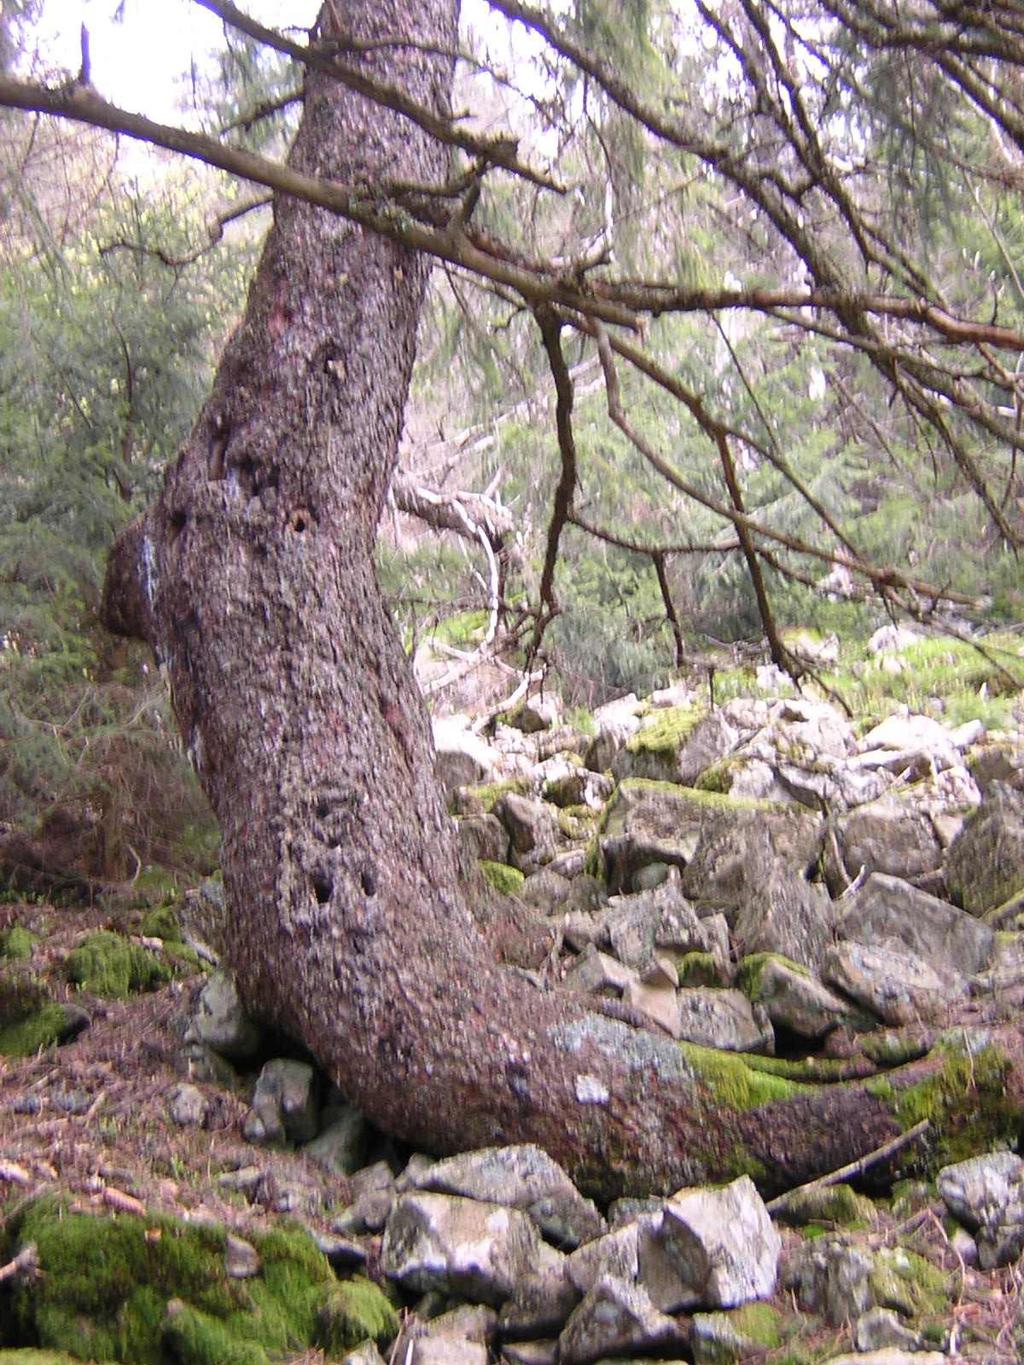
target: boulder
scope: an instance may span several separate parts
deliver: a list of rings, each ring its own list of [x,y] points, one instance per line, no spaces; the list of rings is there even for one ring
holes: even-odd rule
[[[244,1133],[247,1140],[255,1143],[272,1144],[285,1140],[302,1143],[315,1137],[317,1130],[317,1101],[314,1069],[310,1064],[286,1058],[278,1058],[265,1063],[256,1084],[250,1113],[245,1122]]]
[[[421,1293],[432,1290],[499,1307],[510,1296],[518,1280],[539,1270],[544,1262],[544,1248],[534,1222],[525,1214],[498,1204],[438,1194],[412,1192],[400,1196],[387,1222],[380,1257],[385,1274],[404,1288]]]
[[[449,796],[461,787],[488,781],[496,769],[498,757],[496,751],[469,728],[468,718],[459,716],[433,718],[433,738],[436,755],[436,772],[438,780]]]
[[[1024,1249],[1024,1160],[1007,1150],[969,1159],[942,1169],[937,1179],[938,1190],[951,1213],[974,1233],[981,1267],[986,1270],[1014,1262]]]
[[[733,989],[692,988],[676,991],[676,1002],[679,1014],[678,1037],[686,1041],[719,1050],[770,1054],[774,1052],[774,1034],[767,1014],[761,1005],[753,1005],[741,991]]]
[[[601,952],[592,944],[587,944],[566,976],[563,983],[566,989],[582,992],[620,995],[631,983],[638,980],[636,972],[615,958]]]
[[[458,817],[456,822],[459,838],[463,848],[471,859],[503,863],[506,859],[509,843],[508,833],[496,816],[488,813]]]
[[[783,1028],[800,1037],[812,1040],[820,1039],[840,1024],[855,1022],[858,1017],[849,1002],[829,989],[805,968],[784,957],[772,954],[759,954],[742,959],[737,976],[737,984],[752,1003],[762,1007],[775,1028]]]
[[[617,1352],[635,1355],[642,1351],[655,1351],[662,1355],[667,1347],[684,1344],[685,1336],[675,1321],[655,1308],[643,1286],[605,1275],[587,1294],[571,1315],[559,1338],[559,1365],[586,1365]]]
[[[947,884],[953,899],[972,915],[979,916],[999,906],[1024,889],[1024,792],[998,782],[991,785],[980,807],[966,823],[948,851],[945,864]]]
[[[874,872],[844,905],[848,905],[839,928],[843,937],[864,944],[877,946],[887,942],[898,942],[937,971],[957,979],[962,975],[973,975],[987,967],[992,957],[996,937],[991,929],[964,911],[919,889],[896,877]]]
[[[701,794],[671,784],[629,779],[619,784],[606,807],[599,837],[599,848],[610,893],[633,891],[635,874],[645,866],[657,862],[684,868],[696,848],[706,804],[701,801]]]
[[[706,1307],[728,1308],[771,1296],[774,1292],[782,1243],[761,1198],[749,1177],[743,1176],[721,1189],[703,1188],[678,1192],[665,1205],[660,1239],[681,1280],[692,1288],[695,1301]]]
[[[906,949],[901,942],[889,940],[870,946],[856,942],[844,941],[834,944],[826,955],[823,967],[823,978],[889,1024],[900,1025],[940,1018],[947,1010],[951,993],[966,993],[967,985],[964,977],[953,983],[948,974],[940,974],[926,962]]]
[[[703,793],[703,818],[697,826],[699,838],[680,880],[683,893],[701,907],[714,906],[733,912],[765,886],[775,870],[792,872],[801,877],[817,865],[822,849],[825,825],[821,817],[796,806],[782,806],[768,802],[745,802]]]
[[[613,775],[620,780],[627,778],[643,778],[690,786],[699,775],[732,752],[741,737],[719,710],[708,714],[699,706],[685,705],[654,711],[642,721],[641,727],[616,754],[612,764]]]
[[[744,953],[770,953],[779,954],[815,971],[819,970],[825,954],[832,941],[835,912],[833,903],[823,887],[806,881],[799,873],[766,860],[767,866],[759,884],[745,889],[734,924],[734,937]]]
[[[858,807],[839,819],[838,830],[844,865],[849,876],[855,879],[864,869],[869,873],[878,872],[905,879],[911,879],[933,873],[942,865],[943,849],[930,818],[910,797],[887,795],[880,800]]]
[[[753,1304],[728,1312],[695,1313],[692,1322],[691,1348],[695,1365],[731,1365],[750,1358],[759,1358],[760,1353],[776,1348],[782,1344],[781,1315],[778,1310],[767,1304]]]
[[[545,802],[525,797],[514,792],[507,792],[495,803],[494,812],[508,833],[510,844],[510,861],[523,872],[530,872],[552,858],[558,841],[558,826],[554,810]]]
[[[509,722],[511,725],[527,734],[531,734],[549,730],[560,722],[562,714],[562,705],[559,697],[551,693],[534,695],[524,700]]]
[[[605,1230],[604,1220],[593,1203],[581,1195],[564,1171],[540,1148],[531,1144],[489,1148],[465,1153],[434,1163],[415,1176],[417,1188],[443,1194],[458,1195],[519,1210],[529,1215],[548,1238],[562,1246],[573,1247],[602,1235]]]
[[[303,1147],[303,1153],[326,1170],[336,1175],[351,1175],[363,1167],[369,1140],[369,1125],[359,1110],[352,1105],[342,1104],[324,1108],[321,1117],[321,1132]]]
[[[210,977],[199,994],[187,1037],[232,1060],[245,1060],[255,1055],[261,1044],[261,1032],[244,1010],[233,978],[225,972],[216,971]]]

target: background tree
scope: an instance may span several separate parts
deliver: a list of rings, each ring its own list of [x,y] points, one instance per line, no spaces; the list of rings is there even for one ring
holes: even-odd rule
[[[598,358],[610,436],[736,543],[773,658],[795,669],[771,606],[774,580],[811,583],[831,563],[919,618],[965,595],[903,567],[873,565],[772,428],[772,366],[745,364],[741,343],[762,328],[793,354],[817,343],[892,402],[907,441],[919,430],[937,479],[970,488],[1002,543],[1017,548],[1015,358],[1024,344],[1011,319],[951,290],[913,255],[858,109],[870,76],[900,50],[920,80],[903,82],[907,126],[918,124],[920,90],[958,89],[983,127],[1014,145],[1016,41],[984,13],[952,26],[938,9],[866,24],[823,5],[811,22],[779,5],[696,6],[702,29],[670,10],[629,9],[645,34],[636,71],[619,70],[599,47],[613,41],[600,9],[584,8],[564,25],[516,3],[492,4],[542,39],[552,71],[571,72],[561,110],[571,122],[579,108],[612,167],[649,146],[672,175],[704,181],[707,212],[733,224],[736,269],[709,283],[659,275],[635,252],[616,270],[617,209],[633,208],[625,183],[580,205],[524,145],[474,132],[449,112],[455,14],[439,0],[345,8],[344,29],[328,4],[308,45],[262,30],[221,0],[204,1],[236,28],[307,66],[303,122],[287,165],[113,109],[92,92],[0,80],[0,101],[114,128],[184,151],[276,190],[275,219],[240,328],[224,354],[212,392],[152,511],[119,542],[108,581],[107,620],[149,638],[167,666],[178,720],[221,825],[232,960],[250,1002],[314,1050],[350,1097],[387,1130],[438,1150],[524,1139],[544,1144],[582,1184],[603,1194],[680,1185],[758,1163],[768,1186],[836,1165],[897,1131],[885,1100],[858,1088],[833,1088],[745,1114],[720,1105],[674,1046],[596,1015],[493,964],[502,924],[474,922],[475,891],[459,880],[451,827],[434,781],[425,714],[379,595],[372,546],[395,455],[429,257],[525,316],[551,379],[558,462],[535,599],[533,644],[558,612],[558,558],[569,525],[657,562],[698,548],[686,539],[638,541],[591,518],[575,408],[574,367],[584,351]],[[552,216],[517,214],[527,233],[511,242],[488,224],[505,175],[525,195],[554,198]],[[640,421],[648,396],[674,402],[674,428]],[[785,528],[791,501],[815,517],[814,539]],[[705,392],[719,342],[725,359],[719,392]],[[685,105],[675,98],[680,73],[690,84]]]

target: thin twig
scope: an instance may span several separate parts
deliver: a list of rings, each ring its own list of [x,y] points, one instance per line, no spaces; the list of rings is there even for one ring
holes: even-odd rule
[[[924,1133],[930,1126],[930,1120],[924,1119],[897,1137],[840,1168],[805,1184],[797,1187],[767,1202],[766,1206],[770,1213],[784,1207],[794,1196],[813,1190],[830,1186],[862,1173],[871,1166],[890,1157]]]

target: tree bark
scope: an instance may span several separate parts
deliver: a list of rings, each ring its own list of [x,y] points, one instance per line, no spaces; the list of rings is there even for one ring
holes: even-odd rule
[[[376,528],[396,454],[428,264],[403,249],[319,208],[281,196],[242,324],[223,357],[211,394],[153,509],[119,544],[111,560],[105,601],[109,624],[148,638],[169,675],[176,716],[221,826],[229,921],[228,955],[245,998],[260,1015],[307,1044],[348,1096],[380,1127],[430,1151],[447,1152],[494,1143],[537,1141],[599,1197],[667,1189],[752,1169],[772,1191],[840,1166],[900,1131],[884,1100],[840,1086],[749,1112],[723,1106],[720,1094],[674,1044],[606,1018],[495,963],[492,939],[473,917],[473,888],[459,882],[455,834],[434,775],[428,718],[378,589],[372,560]],[[446,156],[420,129],[313,72],[291,164],[302,171],[368,185],[381,176],[424,184],[444,181]],[[443,115],[448,108],[452,63],[430,51],[455,47],[455,11],[450,0],[351,0],[343,10],[349,30],[363,40],[415,35],[417,48],[382,45],[367,65]],[[334,6],[326,5],[320,23],[328,35]]]

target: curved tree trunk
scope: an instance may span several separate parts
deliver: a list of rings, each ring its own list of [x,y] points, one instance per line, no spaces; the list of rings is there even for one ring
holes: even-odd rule
[[[152,512],[118,544],[108,576],[107,621],[149,639],[169,673],[177,718],[222,828],[231,958],[244,995],[260,1014],[307,1043],[349,1097],[382,1128],[437,1152],[512,1141],[537,1141],[595,1194],[659,1190],[755,1168],[772,1189],[839,1165],[899,1131],[885,1104],[859,1091],[836,1090],[746,1113],[723,1109],[673,1044],[596,1015],[496,964],[460,884],[453,826],[435,781],[428,720],[374,577],[373,552],[377,523],[396,453],[427,266],[398,247],[305,204],[280,198],[243,322],[223,357],[211,395]],[[311,75],[292,164],[337,179],[439,183],[447,173],[444,152],[392,112],[366,103],[320,75]],[[452,64],[422,48],[453,49],[456,17],[450,0],[351,0],[342,12],[358,38],[414,34],[418,48],[380,47],[376,72],[437,109],[447,107]]]

